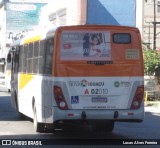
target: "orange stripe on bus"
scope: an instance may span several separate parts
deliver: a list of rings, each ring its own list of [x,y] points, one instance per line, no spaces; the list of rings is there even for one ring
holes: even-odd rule
[[[143,67],[142,69],[141,64],[137,65],[138,64],[132,65],[128,64],[121,66],[123,65],[117,65],[119,64],[113,65],[109,65],[99,66],[87,64],[83,65],[79,65],[75,64],[76,65],[64,64],[56,64],[57,68],[55,72],[54,70],[54,76],[57,77],[79,77],[83,76],[90,77],[104,77],[108,76],[112,77],[123,76],[143,76]]]

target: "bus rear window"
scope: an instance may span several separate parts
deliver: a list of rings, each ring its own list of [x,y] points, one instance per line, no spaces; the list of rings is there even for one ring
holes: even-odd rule
[[[113,35],[113,42],[119,44],[127,44],[131,43],[131,35],[127,33],[117,33]]]
[[[61,36],[60,41],[61,39],[60,46],[60,60],[65,61],[74,61],[78,60],[89,61],[110,61],[111,59],[111,53],[110,32],[108,31],[74,31],[68,30],[70,31],[63,31],[61,34]]]

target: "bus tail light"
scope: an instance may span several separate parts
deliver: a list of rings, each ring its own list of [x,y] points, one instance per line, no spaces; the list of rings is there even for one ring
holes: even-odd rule
[[[61,87],[58,86],[54,86],[54,91],[53,89],[55,98],[57,104],[59,108],[63,110],[67,110],[68,108],[67,104],[65,100],[65,98],[62,91]]]
[[[144,90],[144,85],[142,85],[138,87],[135,93],[132,103],[130,108],[133,109],[139,109],[143,100]]]

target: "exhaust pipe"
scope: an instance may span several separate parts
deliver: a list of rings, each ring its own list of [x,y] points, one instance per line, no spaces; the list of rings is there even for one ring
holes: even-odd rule
[[[115,119],[118,118],[119,114],[118,115],[118,111],[115,111],[114,116]]]
[[[86,118],[86,114],[84,110],[81,115],[82,119],[85,120]]]

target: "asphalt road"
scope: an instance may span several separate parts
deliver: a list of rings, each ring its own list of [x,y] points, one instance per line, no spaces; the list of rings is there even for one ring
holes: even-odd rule
[[[31,119],[27,119],[23,121],[19,120],[17,112],[11,107],[11,97],[10,95],[5,88],[1,87],[0,88],[0,139],[41,139],[64,140],[63,142],[67,142],[64,139],[70,139],[70,145],[75,144],[80,144],[82,142],[86,143],[86,139],[89,139],[88,140],[92,146],[94,146],[93,141],[98,143],[101,145],[100,141],[101,143],[108,141],[114,142],[112,141],[119,139],[124,139],[124,143],[126,139],[137,140],[156,140],[160,139],[160,112],[156,110],[156,111],[151,109],[150,107],[146,107],[145,120],[141,123],[116,123],[115,126],[114,131],[111,133],[94,133],[92,132],[88,129],[83,129],[79,131],[72,130],[68,131],[59,131],[55,133],[38,133],[34,132],[33,127],[33,123]],[[78,140],[76,139],[81,140],[83,139],[83,141],[74,141],[73,139]],[[59,145],[59,141],[54,141],[58,142]],[[104,142],[104,138],[106,141]]]

